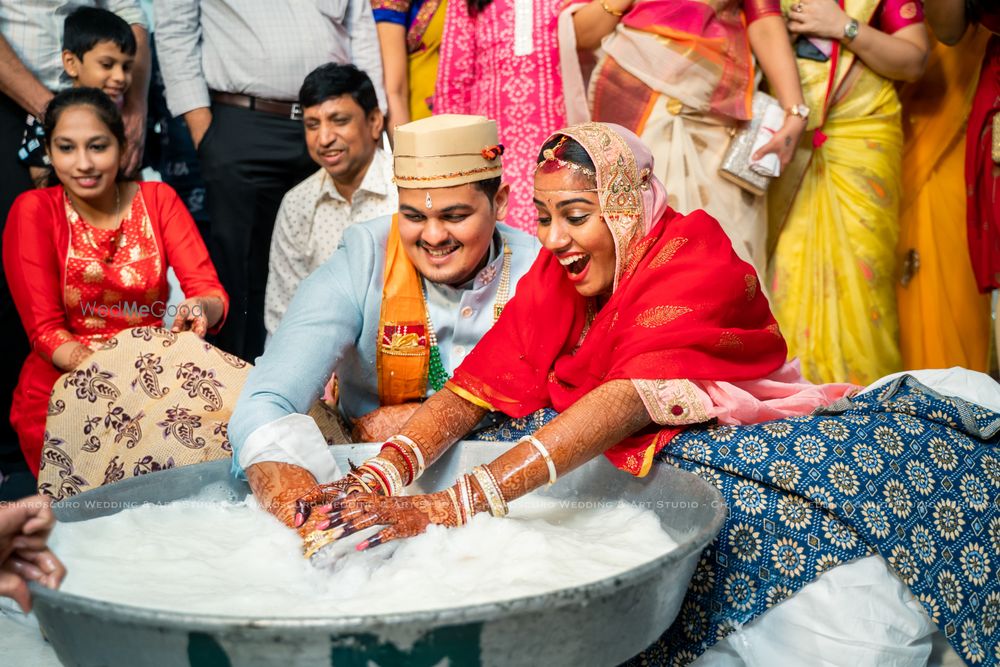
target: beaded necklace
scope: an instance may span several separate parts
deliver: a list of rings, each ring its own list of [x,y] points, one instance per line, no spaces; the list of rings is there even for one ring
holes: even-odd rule
[[[450,377],[443,364],[436,335],[431,318],[425,289],[423,293],[424,298],[429,348],[428,384],[436,392],[441,390]],[[504,242],[502,267],[494,307],[494,324],[500,316],[508,300],[510,277],[511,250],[508,245]]]

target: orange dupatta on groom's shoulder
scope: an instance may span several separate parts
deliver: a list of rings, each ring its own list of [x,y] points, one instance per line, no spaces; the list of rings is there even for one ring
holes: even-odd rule
[[[384,406],[424,400],[426,394],[430,349],[426,309],[422,280],[406,253],[399,235],[397,216],[394,215],[387,241],[384,280],[380,313],[376,362],[380,405]]]

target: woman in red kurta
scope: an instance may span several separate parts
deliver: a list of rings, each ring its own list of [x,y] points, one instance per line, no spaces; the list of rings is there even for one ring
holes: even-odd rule
[[[22,369],[10,416],[29,466],[37,477],[43,445],[48,402],[54,383],[65,372],[74,370],[95,351],[124,329],[162,325],[168,296],[167,268],[173,268],[187,297],[174,320],[174,334],[188,328],[201,336],[222,322],[228,301],[194,222],[175,192],[163,183],[136,183],[120,180],[118,170],[125,142],[121,118],[113,103],[98,90],[76,89],[55,96],[46,115],[46,137],[58,186],[23,193],[11,207],[3,237],[4,270],[20,316],[33,348]]]

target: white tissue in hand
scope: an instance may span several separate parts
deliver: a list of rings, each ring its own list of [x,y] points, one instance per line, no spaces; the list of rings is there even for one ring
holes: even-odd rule
[[[767,107],[754,143],[751,150],[751,155],[755,154],[758,150],[771,141],[773,137],[781,128],[784,122],[785,114],[779,107],[772,105]],[[781,173],[780,160],[777,154],[770,153],[757,160],[751,160],[750,169],[757,174],[769,177],[777,177]]]

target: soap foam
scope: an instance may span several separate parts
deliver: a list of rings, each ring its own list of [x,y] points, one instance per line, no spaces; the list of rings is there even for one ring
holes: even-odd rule
[[[147,504],[93,520],[57,524],[51,543],[69,569],[62,591],[105,601],[178,612],[257,617],[324,617],[408,612],[478,604],[541,594],[610,577],[649,561],[677,547],[653,512],[623,502],[579,509],[548,499],[530,496],[512,504],[510,516],[501,520],[482,513],[459,530],[431,526],[425,534],[361,552],[352,549],[364,536],[356,535],[334,543],[310,562],[301,557],[299,536],[259,508],[252,499],[242,502],[177,502],[164,505]]]

